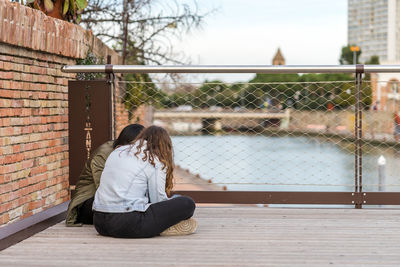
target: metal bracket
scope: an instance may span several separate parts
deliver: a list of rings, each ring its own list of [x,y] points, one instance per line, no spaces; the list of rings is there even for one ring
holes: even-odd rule
[[[363,198],[363,197],[365,193],[356,192],[352,192],[354,193],[351,193],[352,197],[352,201],[351,204],[359,205],[363,204],[364,199]]]
[[[355,208],[360,209],[361,209],[363,204],[368,204],[367,201],[367,193],[363,192],[353,192],[352,195],[354,199],[352,202],[352,204],[355,204]]]
[[[107,64],[105,66],[105,72],[107,75],[107,82],[111,84],[114,83],[115,75],[113,71],[113,65],[111,63],[111,57],[109,54],[107,57]]]
[[[364,73],[364,64],[357,64],[356,67],[356,73]]]

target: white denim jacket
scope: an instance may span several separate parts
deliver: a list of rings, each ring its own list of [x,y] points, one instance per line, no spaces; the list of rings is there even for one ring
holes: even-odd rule
[[[168,199],[165,191],[166,173],[166,169],[162,170],[163,164],[156,158],[154,159],[155,167],[148,161],[143,161],[143,150],[137,157],[135,156],[137,143],[135,143],[132,148],[128,145],[119,147],[112,152],[107,159],[105,165],[100,181],[100,184],[96,192],[93,205],[94,210],[102,212],[115,213],[137,211],[145,211],[151,203],[163,201]],[[142,150],[147,146],[144,143]]]

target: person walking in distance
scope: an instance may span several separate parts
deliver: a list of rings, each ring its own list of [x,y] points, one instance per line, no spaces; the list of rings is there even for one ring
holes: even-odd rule
[[[400,112],[398,111],[396,111],[394,115],[394,133],[395,141],[398,142],[399,142],[400,138]]]

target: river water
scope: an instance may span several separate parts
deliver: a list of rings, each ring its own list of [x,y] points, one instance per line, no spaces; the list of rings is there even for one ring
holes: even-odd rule
[[[227,186],[228,190],[245,190],[308,191],[354,191],[354,144],[337,140],[308,137],[276,137],[257,135],[246,136],[242,135],[223,135],[221,136],[172,136],[173,140],[175,163],[195,174],[199,174],[204,179],[211,179],[215,183]],[[363,191],[400,191],[400,151],[387,146],[364,146],[363,147]],[[377,160],[382,154],[386,160],[384,177],[379,177]]]

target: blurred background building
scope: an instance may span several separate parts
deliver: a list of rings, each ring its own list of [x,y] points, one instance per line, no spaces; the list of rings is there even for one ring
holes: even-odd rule
[[[400,0],[348,0],[348,44],[360,46],[362,52],[360,56],[360,62],[365,63],[373,56],[378,56],[381,64],[400,64]],[[400,102],[400,94],[399,90],[400,86],[400,73],[380,73],[371,76],[372,96],[372,103],[371,108],[378,111],[385,111],[394,112],[399,110]]]
[[[375,55],[379,56],[380,61],[396,61],[400,60],[400,0],[348,0],[348,44],[355,44],[361,47],[362,53],[360,58],[360,62],[365,62]]]
[[[272,65],[285,65],[285,60],[281,52],[280,48],[278,48],[276,53],[274,57],[273,56]]]

